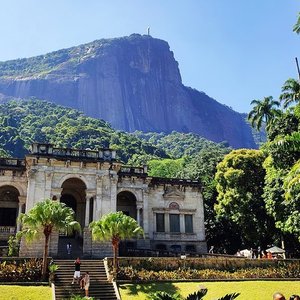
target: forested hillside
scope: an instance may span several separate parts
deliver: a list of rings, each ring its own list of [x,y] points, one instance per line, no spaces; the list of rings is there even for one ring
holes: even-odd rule
[[[82,149],[88,148],[92,149],[112,147],[116,149],[118,154],[118,159],[127,162],[129,157],[134,153],[139,154],[146,154],[164,158],[168,157],[164,151],[133,135],[112,129],[110,125],[104,121],[84,116],[83,113],[76,110],[60,106],[44,101],[37,100],[19,101],[15,100],[0,106],[0,144],[2,156],[18,157],[22,158],[28,151],[32,142],[36,142],[51,143],[58,147],[68,147]]]
[[[117,150],[118,159],[122,160],[125,163],[131,162],[140,165],[144,164],[154,158],[162,158],[177,159],[196,155],[203,149],[209,146],[214,147],[222,147],[195,134],[185,134],[174,132],[168,135],[161,133],[150,133],[144,134],[140,132],[136,132],[132,134],[121,131],[114,130],[107,122],[85,116],[83,113],[73,109],[60,106],[49,102],[33,99],[29,100],[14,100],[0,106],[0,149],[2,156],[18,157],[22,158],[28,151],[32,142],[36,142],[51,143],[58,147],[68,147],[82,149],[112,148]]]

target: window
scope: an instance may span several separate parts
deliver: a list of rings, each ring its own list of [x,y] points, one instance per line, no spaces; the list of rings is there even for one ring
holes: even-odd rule
[[[193,219],[192,217],[194,216],[190,215],[184,215],[185,225],[185,232],[188,233],[193,233]]]
[[[162,213],[157,213],[156,216],[156,231],[159,232],[165,232],[165,223],[164,214]]]
[[[170,217],[170,232],[175,232],[173,233],[180,232],[180,215],[178,214],[171,214],[169,215]]]
[[[0,226],[12,226],[12,227],[16,226],[17,209],[15,208],[0,208]]]

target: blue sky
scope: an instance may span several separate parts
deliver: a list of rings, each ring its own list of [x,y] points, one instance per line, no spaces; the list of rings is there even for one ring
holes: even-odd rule
[[[276,98],[279,94],[284,81],[290,77],[297,78],[295,56],[300,57],[300,37],[291,31],[300,9],[300,1],[294,0],[129,0],[0,0],[0,34],[1,40],[0,61],[33,56],[99,39],[125,36],[134,33],[145,34],[149,25],[152,37],[167,40],[180,67],[183,83],[206,93],[218,101],[240,112],[249,112],[251,100],[271,95]]]

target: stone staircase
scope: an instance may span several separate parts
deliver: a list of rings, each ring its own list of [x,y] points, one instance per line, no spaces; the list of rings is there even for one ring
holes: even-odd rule
[[[102,260],[81,260],[81,273],[83,276],[87,270],[90,275],[90,281],[89,296],[92,297],[96,300],[118,300],[112,283],[108,282],[105,270],[104,263]],[[65,300],[69,299],[73,295],[81,295],[82,297],[85,295],[85,291],[79,288],[79,284],[75,283],[74,285],[71,284],[74,272],[74,260],[59,260],[57,259],[53,262],[58,265],[59,269],[56,271],[55,284],[55,295],[57,300]]]

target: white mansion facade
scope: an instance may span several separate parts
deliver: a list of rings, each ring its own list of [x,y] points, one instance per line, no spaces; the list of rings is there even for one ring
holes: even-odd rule
[[[134,250],[141,249],[149,249],[157,251],[168,251],[204,253],[207,249],[205,238],[203,201],[200,183],[196,181],[159,178],[148,176],[146,167],[128,167],[123,165],[115,159],[115,151],[110,149],[102,149],[97,151],[55,148],[50,144],[40,144],[34,143],[31,152],[23,159],[0,158],[0,243],[4,244],[10,235],[15,234],[20,228],[15,220],[21,212],[27,212],[37,203],[47,198],[65,203],[75,211],[76,220],[81,224],[82,231],[79,235],[72,237],[80,249],[82,257],[102,257],[111,254],[110,244],[92,241],[88,226],[91,221],[100,219],[104,214],[117,211],[121,211],[137,220],[144,230],[145,234],[144,239],[126,241],[125,248]],[[22,240],[20,250],[20,256],[41,256],[43,249],[43,238],[42,240],[29,244]],[[50,250],[50,256],[59,256],[59,246],[66,241],[65,237],[57,232],[51,235]]]

